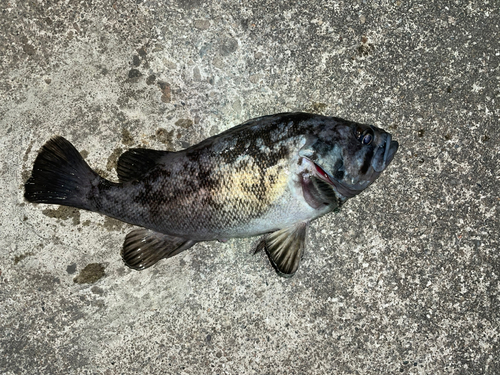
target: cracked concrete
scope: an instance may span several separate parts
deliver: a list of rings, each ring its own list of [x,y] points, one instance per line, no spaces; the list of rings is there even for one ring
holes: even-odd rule
[[[286,4],[264,0],[245,2],[189,0],[145,1],[8,1],[1,3],[0,26],[0,193],[4,207],[0,213],[0,373],[5,374],[133,374],[139,372],[153,374],[500,374],[500,296],[499,209],[500,19],[497,2],[307,1]],[[115,165],[120,152],[136,146],[179,150],[255,116],[294,110],[316,112],[374,124],[389,130],[401,145],[394,161],[377,183],[345,205],[341,211],[312,223],[308,249],[298,274],[288,281],[277,276],[265,256],[250,254],[255,238],[198,244],[192,249],[141,273],[125,268],[120,258],[120,248],[129,226],[90,212],[24,202],[22,191],[38,149],[55,133],[68,138],[82,153],[89,164],[105,177],[116,180]]]

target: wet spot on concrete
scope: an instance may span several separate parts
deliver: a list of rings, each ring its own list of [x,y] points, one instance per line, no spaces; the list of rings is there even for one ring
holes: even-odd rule
[[[103,226],[106,230],[111,231],[116,231],[122,229],[122,227],[126,224],[121,221],[111,218],[106,216],[104,219],[104,223]]]
[[[118,158],[119,158],[123,151],[121,148],[116,148],[113,152],[108,158],[106,166],[107,171],[111,171],[112,169],[116,169],[117,165]]]
[[[123,129],[122,132],[122,138],[121,142],[125,145],[129,145],[128,146],[132,145],[134,141],[132,136],[130,132],[126,129]]]
[[[22,174],[21,172],[22,181],[26,182],[30,177],[31,175],[31,170],[29,170],[23,169]],[[22,188],[24,188],[23,185]]]
[[[91,263],[84,267],[80,272],[78,276],[73,279],[74,282],[80,284],[92,284],[96,282],[105,276],[105,266],[99,263]]]
[[[128,74],[128,78],[136,82],[138,79],[138,78],[142,76],[141,72],[137,69],[131,69]]]
[[[23,157],[23,162],[27,162],[29,155],[31,152],[34,141],[31,141],[28,146],[26,151]]]
[[[84,159],[88,157],[89,153],[87,150],[83,150],[79,152],[81,153],[80,154]]]
[[[154,84],[155,80],[156,80],[156,76],[155,75],[152,75],[148,76],[146,80],[146,84],[150,85]]]
[[[145,57],[147,55],[147,51],[145,46],[140,47],[142,48],[137,49],[138,54],[142,57]]]
[[[23,46],[23,50],[27,55],[31,56],[35,54],[36,52],[35,47],[29,44],[24,44]]]
[[[158,141],[166,145],[167,145],[167,150],[172,151],[170,150],[174,150],[173,140],[174,138],[174,130],[168,131],[167,130],[163,128],[159,128],[156,132],[155,136]]]
[[[141,61],[139,57],[140,56],[134,55],[133,57],[132,64],[137,67],[140,65]]]
[[[73,221],[73,225],[77,225],[80,224],[80,210],[72,207],[61,206],[56,209],[46,209],[42,210],[42,214],[49,217],[63,220],[72,219]]]
[[[319,102],[313,102],[311,106],[311,110],[314,112],[319,113],[323,112],[327,107],[327,104]]]
[[[14,257],[14,262],[15,266],[17,264],[26,258],[33,255],[35,253],[29,252]]]

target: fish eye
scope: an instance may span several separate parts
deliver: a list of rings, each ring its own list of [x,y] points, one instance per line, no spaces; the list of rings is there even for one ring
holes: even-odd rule
[[[363,131],[361,128],[357,128],[355,132],[355,135],[359,142],[363,145],[370,145],[374,138],[373,129],[369,128]]]
[[[367,133],[363,135],[362,142],[363,145],[368,145],[372,142],[373,138],[372,134],[368,133]]]

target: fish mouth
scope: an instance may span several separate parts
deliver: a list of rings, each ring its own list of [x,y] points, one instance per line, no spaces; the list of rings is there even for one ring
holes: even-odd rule
[[[371,165],[374,171],[380,174],[390,163],[393,159],[399,147],[398,141],[392,141],[392,137],[390,134],[386,134],[386,138],[384,144],[377,148],[373,157]]]
[[[354,184],[347,184],[340,181],[324,171],[320,166],[315,163],[316,169],[320,178],[334,187],[337,192],[346,199],[356,196],[376,180],[392,161],[399,147],[398,141],[392,141],[392,136],[386,132],[384,141],[380,146],[375,149],[370,165],[362,180]]]

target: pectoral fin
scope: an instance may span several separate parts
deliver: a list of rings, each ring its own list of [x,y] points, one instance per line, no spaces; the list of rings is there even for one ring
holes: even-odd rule
[[[307,225],[307,223],[300,223],[292,227],[283,229],[264,236],[256,248],[256,252],[264,248],[266,251],[272,264],[275,268],[280,276],[287,277],[293,276],[297,270],[304,251]]]
[[[191,240],[167,235],[146,229],[139,229],[131,231],[126,237],[122,251],[122,258],[127,266],[136,270],[143,270],[153,265],[161,259],[171,257],[193,246],[196,242]]]

